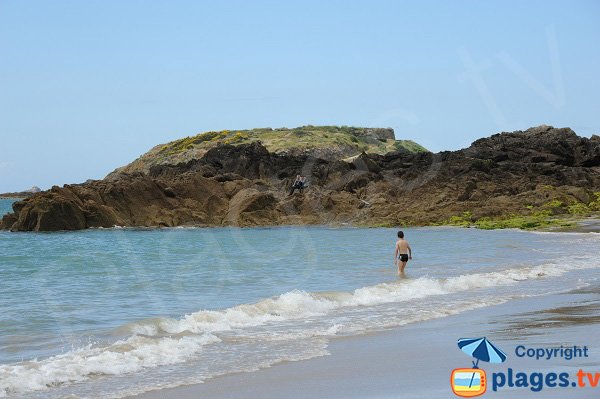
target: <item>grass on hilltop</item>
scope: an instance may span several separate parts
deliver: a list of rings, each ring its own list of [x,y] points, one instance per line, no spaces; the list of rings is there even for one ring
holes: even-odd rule
[[[177,140],[166,144],[161,147],[159,153],[166,155],[173,155],[194,149],[211,148],[218,143],[225,144],[244,144],[259,141],[271,152],[279,152],[294,149],[300,149],[323,148],[331,146],[344,146],[356,148],[357,152],[365,151],[384,154],[392,151],[404,149],[411,152],[425,152],[429,150],[410,140],[395,140],[375,141],[366,137],[362,133],[366,129],[346,126],[313,126],[309,125],[291,129],[285,128],[272,129],[265,128],[246,130],[226,130],[215,132],[207,132]]]
[[[246,130],[229,130],[205,132],[157,146],[141,156],[128,165],[118,169],[112,173],[125,172],[147,172],[153,165],[164,164],[175,164],[199,158],[209,150],[219,145],[228,144],[236,145],[241,144],[247,144],[260,141],[271,153],[291,152],[291,150],[298,152],[314,150],[328,152],[339,155],[341,159],[357,155],[363,152],[383,154],[394,151],[405,150],[413,153],[418,152],[429,152],[426,148],[410,140],[377,139],[373,133],[384,129],[343,126],[316,126],[308,125],[295,128],[261,128]]]

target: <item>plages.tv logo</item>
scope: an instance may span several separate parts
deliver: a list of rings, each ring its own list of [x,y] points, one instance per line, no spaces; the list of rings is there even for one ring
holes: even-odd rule
[[[465,397],[473,397],[481,395],[486,392],[487,386],[487,378],[485,370],[478,368],[479,361],[494,363],[503,363],[508,356],[484,337],[482,338],[462,338],[458,340],[458,346],[463,352],[476,359],[472,364],[472,368],[457,368],[452,371],[450,381],[453,393],[458,396]]]

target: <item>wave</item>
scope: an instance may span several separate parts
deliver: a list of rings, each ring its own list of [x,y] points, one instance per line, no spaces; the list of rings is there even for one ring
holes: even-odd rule
[[[0,365],[0,398],[12,393],[41,390],[47,388],[54,387],[67,382],[76,382],[85,380],[95,375],[115,375],[135,372],[145,368],[179,363],[188,359],[199,352],[204,345],[220,341],[219,337],[209,334],[197,336],[189,336],[178,338],[165,337],[159,340],[136,335],[132,336],[125,340],[120,340],[107,347],[96,347],[88,346],[40,361],[35,360],[12,365]]]
[[[144,369],[186,362],[199,356],[207,346],[221,342],[227,337],[251,337],[244,332],[256,327],[264,327],[301,320],[305,322],[346,310],[357,311],[379,305],[390,304],[487,288],[513,285],[523,281],[557,277],[575,269],[594,268],[598,266],[586,262],[575,263],[572,258],[569,263],[549,264],[484,273],[475,273],[446,278],[421,277],[416,279],[385,283],[364,287],[348,292],[310,292],[295,290],[251,304],[243,304],[222,310],[203,310],[187,315],[180,319],[160,318],[131,324],[124,327],[130,336],[107,346],[88,346],[49,358],[0,366],[0,397],[15,393],[41,390],[104,375],[118,375],[137,372]],[[343,328],[339,325],[326,325],[320,329],[318,324],[304,331],[301,323],[295,323],[301,325],[299,330],[277,334],[270,332],[261,335],[263,339],[274,340],[299,339],[318,336],[336,336]],[[510,298],[497,299],[475,303],[469,307],[453,308],[428,313],[422,316],[394,320],[396,325],[455,314],[469,309],[503,302]]]
[[[272,322],[291,320],[324,315],[335,310],[348,307],[368,306],[419,299],[430,296],[436,296],[483,288],[510,285],[520,281],[559,276],[571,270],[585,268],[593,268],[595,265],[570,263],[562,265],[549,264],[485,273],[477,273],[437,279],[426,277],[396,282],[384,283],[357,289],[351,292],[336,292],[314,293],[298,290],[287,292],[277,297],[265,299],[253,304],[244,304],[218,311],[204,310],[187,315],[180,319],[161,318],[131,325],[130,329],[132,333],[150,336],[158,336],[171,334],[217,332],[262,325]]]

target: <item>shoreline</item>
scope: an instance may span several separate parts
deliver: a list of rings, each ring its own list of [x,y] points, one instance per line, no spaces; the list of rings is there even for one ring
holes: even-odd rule
[[[596,215],[592,216],[586,217],[574,220],[575,226],[569,227],[557,228],[549,229],[546,231],[555,232],[563,232],[594,233],[600,233],[600,218]]]
[[[512,300],[502,304],[368,334],[333,338],[327,348],[329,355],[293,362],[284,362],[252,372],[242,372],[214,377],[202,383],[161,389],[126,398],[131,399],[163,399],[170,398],[191,399],[201,397],[216,399],[234,398],[255,399],[274,399],[283,397],[343,399],[348,398],[369,398],[386,399],[397,398],[400,392],[403,398],[448,397],[453,396],[448,380],[452,369],[471,366],[469,358],[456,348],[457,338],[485,336],[505,351],[509,358],[506,364],[494,365],[486,363],[482,368],[488,372],[488,381],[493,371],[505,371],[509,367],[524,371],[560,372],[566,370],[574,375],[580,366],[594,371],[600,368],[600,357],[597,348],[591,348],[592,358],[571,362],[561,358],[548,361],[516,358],[513,350],[518,344],[530,347],[551,347],[565,345],[590,345],[586,330],[600,323],[597,318],[579,319],[574,316],[559,328],[548,327],[549,319],[567,309],[575,313],[592,315],[600,309],[599,286],[591,290],[581,289],[567,294],[555,294]],[[543,393],[513,388],[495,392],[503,397],[514,398],[563,398],[566,390],[546,388]],[[592,388],[584,389],[570,389],[567,394],[572,398],[583,398],[593,394]],[[515,337],[515,331],[521,331],[521,337]]]
[[[388,256],[394,230],[384,229],[286,227],[242,230],[238,229],[159,230],[151,232],[117,232],[45,236],[5,236],[9,255],[24,252],[23,262],[9,262],[5,271],[14,274],[15,287],[22,287],[21,272],[33,276],[28,286],[91,287],[57,299],[52,291],[20,290],[12,300],[36,311],[49,297],[57,310],[55,321],[34,325],[23,323],[23,332],[37,334],[41,326],[50,333],[34,335],[30,342],[11,344],[2,354],[8,366],[0,371],[0,378],[10,392],[31,392],[31,398],[44,396],[36,391],[51,388],[46,397],[59,398],[69,394],[85,397],[120,397],[171,386],[198,383],[228,373],[250,371],[280,363],[325,355],[329,341],[330,354],[339,342],[356,341],[360,347],[369,346],[377,358],[369,360],[374,365],[387,356],[377,332],[394,327],[395,340],[408,347],[430,352],[428,344],[408,340],[428,339],[420,327],[397,327],[412,322],[466,312],[455,335],[463,336],[465,325],[485,323],[496,307],[479,312],[471,309],[498,304],[518,297],[563,292],[600,283],[600,270],[594,256],[600,236],[580,233],[570,234],[525,233],[514,229],[497,233],[441,227],[413,229],[409,233],[423,257],[408,270],[406,279],[398,279]],[[105,309],[99,321],[91,318],[72,324],[69,306],[77,302],[83,307]],[[66,324],[71,330],[72,342],[82,342],[81,337],[94,337],[94,346],[71,345],[71,351],[54,343]],[[89,267],[80,267],[81,260],[115,246],[119,249],[107,262],[91,262]],[[505,319],[512,320],[517,303],[539,302],[538,297],[510,303]],[[454,318],[447,318],[435,329],[449,334]],[[560,295],[553,295],[554,299],[542,298],[542,308],[559,308],[553,304]],[[427,355],[398,352],[396,358],[409,359]],[[568,246],[579,249],[573,256],[563,253]],[[348,348],[358,360],[369,356]],[[448,337],[440,335],[431,337],[431,345]],[[56,254],[44,254],[45,248],[61,248]],[[362,338],[376,336],[374,343],[366,343]],[[335,250],[339,244],[360,243]],[[307,255],[298,261],[298,248]],[[362,337],[347,337],[362,332],[368,333]],[[487,337],[488,330],[475,333]],[[439,354],[449,348],[441,344]],[[17,363],[28,358],[31,363]]]
[[[501,230],[514,229],[524,231],[538,232],[575,233],[600,233],[600,214],[593,213],[588,215],[582,215],[579,217],[561,217],[547,220],[552,223],[556,222],[557,225],[536,226],[531,228],[515,227],[504,227],[482,228],[474,224],[467,224],[437,223],[422,225],[397,225],[358,223],[340,222],[323,224],[319,223],[289,224],[277,224],[244,226],[228,225],[206,225],[196,224],[172,226],[120,226],[116,225],[111,227],[90,227],[82,229],[72,230],[57,230],[54,232],[70,232],[90,230],[108,230],[121,229],[144,230],[179,229],[196,229],[229,228],[251,229],[255,228],[318,227],[345,228],[357,228],[376,229],[380,228],[395,229],[427,228],[444,227],[463,228],[483,230]],[[4,199],[23,200],[28,197],[4,197],[0,196],[0,200]],[[7,229],[0,229],[0,231],[15,232],[23,232],[21,231],[14,231]],[[37,233],[43,231],[26,231],[26,233]],[[0,219],[4,216],[5,215],[0,215]],[[49,233],[47,230],[42,233]]]

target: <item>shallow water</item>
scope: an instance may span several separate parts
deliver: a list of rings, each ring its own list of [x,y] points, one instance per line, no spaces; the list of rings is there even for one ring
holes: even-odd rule
[[[217,375],[266,367],[283,360],[296,360],[325,354],[328,340],[333,336],[357,334],[454,314],[527,296],[574,290],[588,285],[600,278],[600,266],[596,258],[600,234],[539,233],[448,228],[405,229],[415,253],[407,268],[407,278],[398,280],[392,262],[396,230],[316,227],[244,228],[197,229],[116,229],[50,233],[0,233],[0,371],[0,396],[32,398],[87,397],[117,397],[160,387],[198,382]]]

